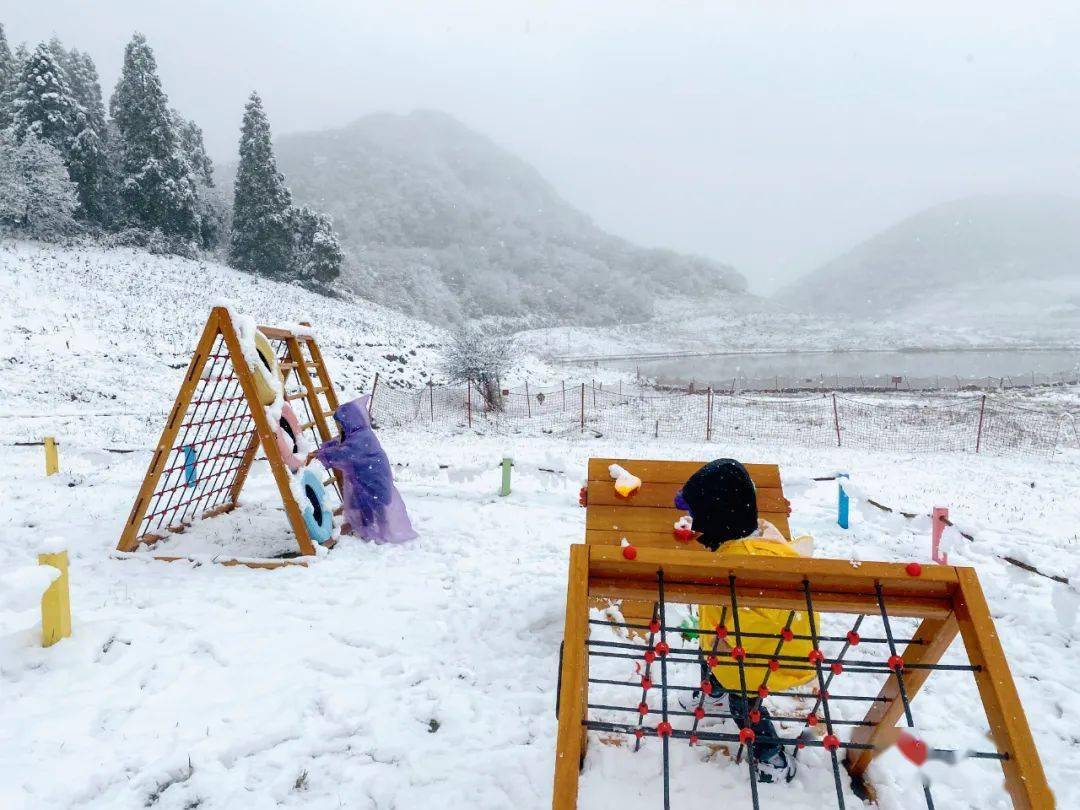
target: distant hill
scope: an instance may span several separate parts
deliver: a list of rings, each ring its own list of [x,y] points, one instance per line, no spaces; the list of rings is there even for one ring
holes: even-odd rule
[[[1050,195],[984,195],[938,205],[906,219],[800,279],[777,297],[792,307],[878,318],[891,315],[938,316],[983,324],[997,323],[1013,332],[1023,326],[1021,319],[1051,319],[1056,332],[1080,319],[1080,200]]]
[[[560,323],[597,324],[646,320],[652,313],[652,298],[671,292],[710,294],[745,291],[745,279],[729,267],[710,260],[659,249],[644,249],[600,230],[587,216],[565,202],[532,166],[446,115],[424,110],[407,115],[369,115],[342,129],[283,136],[275,144],[280,167],[298,202],[310,203],[331,214],[349,259],[342,283],[362,296],[442,324],[466,318],[505,317],[527,326]]]

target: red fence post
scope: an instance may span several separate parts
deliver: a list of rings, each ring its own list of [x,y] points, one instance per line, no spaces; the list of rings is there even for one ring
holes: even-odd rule
[[[981,448],[981,437],[983,430],[986,399],[986,394],[983,394],[981,398],[978,424],[976,448],[976,453],[979,453]]]
[[[466,400],[467,418],[468,425],[471,429],[472,423],[471,391],[471,377],[467,382],[467,402]]]
[[[583,381],[580,390],[581,395],[580,406],[580,426],[581,432],[584,432],[585,422],[585,385]]]
[[[838,415],[837,398],[835,392],[832,396],[832,400],[834,415],[834,422],[837,441],[837,446],[841,447],[841,435]]]
[[[707,390],[707,408],[706,431],[706,440],[711,441],[712,413],[713,390],[710,385]]]

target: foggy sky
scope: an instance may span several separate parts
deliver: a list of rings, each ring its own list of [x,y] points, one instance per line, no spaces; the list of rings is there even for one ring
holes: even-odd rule
[[[532,162],[568,200],[606,228],[642,244],[698,252],[733,264],[748,275],[753,290],[765,292],[927,205],[983,191],[1048,191],[1080,195],[1080,9],[1076,2],[968,0],[902,2],[606,0],[443,0],[295,0],[275,3],[250,0],[0,0],[0,16],[12,44],[59,35],[66,45],[88,51],[97,63],[107,98],[118,75],[124,45],[136,29],[148,35],[172,104],[201,125],[216,161],[234,161],[242,106],[252,88],[261,92],[276,134],[341,125],[369,112],[442,109]]]

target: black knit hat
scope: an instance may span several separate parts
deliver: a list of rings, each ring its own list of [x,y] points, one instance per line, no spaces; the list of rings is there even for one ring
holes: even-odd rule
[[[724,542],[749,536],[758,528],[758,519],[755,486],[744,466],[734,459],[717,459],[705,465],[691,476],[683,487],[682,494],[693,519],[693,530],[700,533],[697,541],[714,551]]]

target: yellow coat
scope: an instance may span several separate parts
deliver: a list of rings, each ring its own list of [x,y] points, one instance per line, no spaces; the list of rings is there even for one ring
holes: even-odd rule
[[[750,692],[756,691],[763,681],[768,670],[768,659],[751,657],[755,655],[774,656],[781,632],[787,623],[789,611],[782,609],[739,607],[739,631],[769,634],[774,638],[743,637],[742,646],[747,654],[745,661],[746,687]],[[781,539],[754,536],[724,543],[715,552],[721,555],[744,554],[765,556],[798,557],[798,552],[769,524],[762,522],[766,534],[773,534]],[[806,683],[816,677],[814,670],[808,668],[794,669],[782,666],[769,675],[768,686],[771,691],[782,691]],[[721,664],[713,668],[713,674],[726,691],[740,691],[739,667]],[[779,655],[798,657],[807,663],[812,646],[811,641],[797,638],[783,643]],[[700,605],[699,610],[699,628],[711,631],[720,623],[724,609],[714,605]],[[797,611],[789,627],[796,636],[810,636],[810,628],[806,611]],[[736,646],[734,621],[729,609],[724,622],[729,634],[725,642],[732,647]],[[705,655],[710,655],[715,636],[710,634],[699,636],[699,642]],[[733,661],[729,651],[717,653],[721,663]],[[820,627],[819,617],[815,614],[815,624]]]

